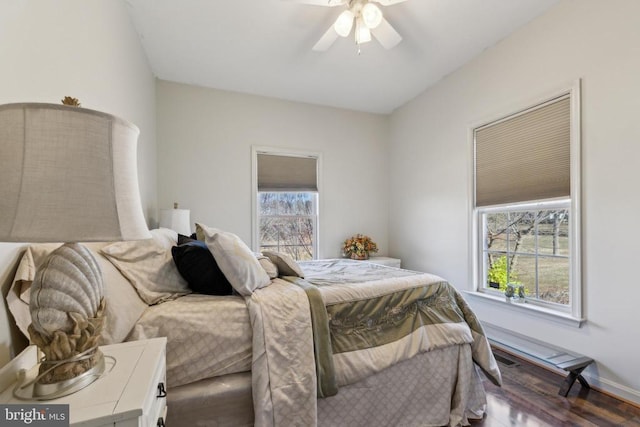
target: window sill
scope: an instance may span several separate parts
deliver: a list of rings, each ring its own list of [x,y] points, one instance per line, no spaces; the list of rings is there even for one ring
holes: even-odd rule
[[[586,319],[574,317],[567,313],[563,313],[534,305],[535,304],[521,303],[511,303],[504,300],[506,298],[473,291],[462,291],[467,295],[479,301],[488,302],[488,303],[498,305],[509,310],[534,317],[540,318],[557,322],[562,324],[579,328],[586,322]]]

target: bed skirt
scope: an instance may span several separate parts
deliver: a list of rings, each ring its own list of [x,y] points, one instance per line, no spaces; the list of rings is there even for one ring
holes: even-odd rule
[[[468,425],[468,419],[482,418],[486,407],[486,398],[480,375],[471,358],[471,349],[469,345],[458,345],[423,353],[360,381],[340,388],[336,396],[318,400],[318,425],[327,427],[392,426],[416,427],[421,426]],[[168,384],[168,405],[167,426],[252,426],[254,420],[251,386],[251,372],[247,372],[208,379],[173,388]]]

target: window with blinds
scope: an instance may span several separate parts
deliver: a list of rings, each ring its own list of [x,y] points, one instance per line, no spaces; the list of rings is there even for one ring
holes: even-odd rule
[[[256,169],[257,218],[256,222],[257,250],[262,251],[268,250],[286,253],[296,260],[312,259],[317,258],[318,196],[318,155],[285,154],[278,152],[267,152],[259,151],[255,153]]]
[[[577,200],[572,193],[578,186],[573,184],[580,172],[572,169],[579,164],[572,159],[579,151],[579,137],[575,121],[579,116],[574,110],[579,103],[572,102],[575,89],[552,99],[474,129],[474,213],[475,229],[479,231],[476,245],[478,290],[498,295],[503,294],[508,302],[526,302],[562,312],[580,314],[579,287],[579,248]]]

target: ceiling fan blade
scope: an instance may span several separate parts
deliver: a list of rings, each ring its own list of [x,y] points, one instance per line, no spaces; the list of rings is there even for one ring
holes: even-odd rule
[[[348,0],[283,0],[285,1],[306,4],[331,7],[340,6],[348,3]],[[390,0],[393,1],[395,0]]]
[[[313,47],[311,50],[321,52],[325,51],[337,40],[338,36],[332,25]]]
[[[406,1],[407,0],[371,0],[378,3],[384,6],[389,6]]]
[[[398,32],[391,26],[387,20],[383,18],[381,24],[376,28],[371,30],[371,32],[374,36],[380,43],[385,49],[390,49],[394,47],[402,41],[402,38]]]

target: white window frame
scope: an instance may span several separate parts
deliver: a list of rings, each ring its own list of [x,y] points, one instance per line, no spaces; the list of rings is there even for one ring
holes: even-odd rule
[[[581,162],[580,81],[577,80],[570,85],[523,104],[518,108],[510,108],[511,112],[499,115],[471,126],[469,130],[472,154],[471,159],[471,195],[470,199],[471,245],[471,280],[473,284],[471,295],[482,296],[503,306],[508,306],[516,312],[524,310],[531,314],[563,321],[568,324],[580,327],[585,320],[583,316],[582,280],[581,219]],[[490,206],[475,208],[475,129],[513,117],[551,100],[567,94],[570,96],[571,134],[570,144],[571,192],[569,207],[570,216],[569,233],[570,263],[569,278],[570,304],[566,306],[557,304],[546,304],[537,300],[527,304],[511,304],[505,301],[504,296],[484,287],[485,278],[484,271],[483,230],[480,223],[483,212],[523,208],[552,208],[558,200],[534,200],[516,204]]]
[[[317,194],[315,202],[315,206],[316,218],[314,222],[313,249],[314,259],[320,259],[319,249],[320,247],[319,237],[321,204],[321,184],[322,158],[321,153],[308,151],[275,147],[261,146],[251,146],[252,163],[252,182],[251,189],[252,195],[251,199],[252,217],[252,249],[256,252],[260,251],[259,219],[258,180],[258,155],[262,154],[295,157],[303,157],[316,159]]]

